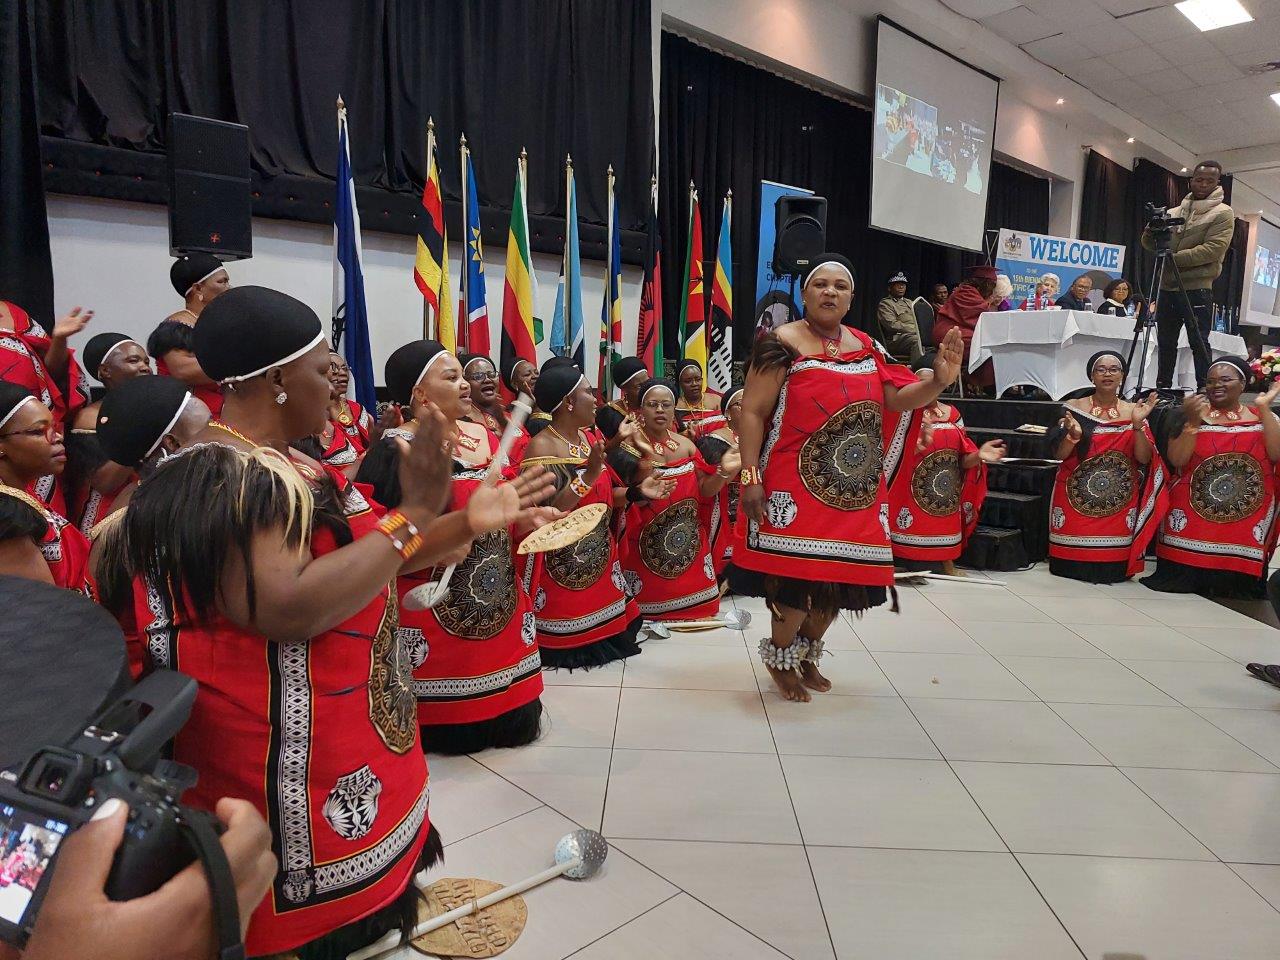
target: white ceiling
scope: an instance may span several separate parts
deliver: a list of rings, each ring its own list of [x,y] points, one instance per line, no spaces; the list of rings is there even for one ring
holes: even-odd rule
[[[1174,0],[942,0],[952,10],[976,21],[1199,157],[1221,156],[1227,167],[1264,195],[1280,201],[1280,108],[1269,96],[1280,91],[1280,70],[1257,74],[1250,71],[1267,61],[1280,60],[1280,0],[1241,0],[1255,21],[1202,33],[1173,6]]]

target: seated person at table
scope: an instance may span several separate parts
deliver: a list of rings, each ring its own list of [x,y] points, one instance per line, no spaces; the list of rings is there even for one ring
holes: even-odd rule
[[[1056,305],[1068,310],[1085,311],[1092,311],[1092,305],[1088,297],[1093,287],[1093,280],[1088,275],[1081,275],[1073,281],[1068,291],[1056,300]]]
[[[1014,309],[1012,303],[1009,299],[1013,292],[1011,280],[1006,274],[1001,273],[997,275],[995,287],[990,300],[992,311],[1010,311]]]
[[[971,342],[979,317],[989,309],[989,301],[994,291],[997,275],[995,268],[989,265],[980,265],[969,268],[967,277],[955,287],[947,301],[938,308],[933,333],[934,342],[939,344],[952,328],[959,328],[964,344],[964,359],[962,370],[967,371]],[[995,381],[993,365],[988,361],[980,366],[977,371],[965,374],[964,386],[968,390],[993,390]]]
[[[1104,290],[1104,299],[1096,312],[1103,315],[1132,316],[1136,311],[1136,305],[1130,306],[1130,285],[1128,281],[1123,279],[1116,279],[1109,282]]]
[[[1020,303],[1018,310],[1044,310],[1053,308],[1053,299],[1057,294],[1060,287],[1060,278],[1054,273],[1048,272],[1041,275],[1036,285],[1033,295]]]

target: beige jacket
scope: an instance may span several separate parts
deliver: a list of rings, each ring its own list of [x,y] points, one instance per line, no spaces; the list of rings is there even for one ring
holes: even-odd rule
[[[1173,258],[1187,290],[1209,289],[1222,270],[1222,264],[1234,234],[1234,211],[1224,201],[1223,188],[1219,187],[1203,201],[1194,201],[1189,193],[1180,206],[1169,211],[1171,216],[1184,217],[1187,221],[1182,227],[1175,227],[1172,244]],[[1165,291],[1177,289],[1177,274],[1171,269],[1166,269],[1160,286]],[[1150,251],[1155,248],[1149,232],[1144,230],[1141,240],[1142,246]]]

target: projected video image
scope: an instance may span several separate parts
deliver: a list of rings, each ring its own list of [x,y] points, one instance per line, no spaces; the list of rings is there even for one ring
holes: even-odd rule
[[[1259,245],[1256,249],[1253,282],[1272,288],[1277,288],[1280,283],[1280,251],[1274,252],[1265,247]]]
[[[927,176],[932,176],[935,147],[938,135],[938,110],[930,104],[887,86],[877,85],[875,133],[877,157]]]
[[[67,829],[65,824],[55,821],[28,822],[10,806],[0,806],[0,919],[16,924],[20,922]]]

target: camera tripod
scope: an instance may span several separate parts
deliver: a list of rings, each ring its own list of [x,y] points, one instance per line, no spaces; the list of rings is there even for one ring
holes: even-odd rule
[[[1141,350],[1139,362],[1136,368],[1136,384],[1129,396],[1134,401],[1144,393],[1143,379],[1148,358],[1152,333],[1156,326],[1156,312],[1151,308],[1156,297],[1180,296],[1185,310],[1183,322],[1193,355],[1204,359],[1207,368],[1212,359],[1208,346],[1201,334],[1192,305],[1186,291],[1179,268],[1173,259],[1171,247],[1172,234],[1155,234],[1156,249],[1149,295],[1139,308],[1125,365],[1126,371],[1119,393],[1125,397],[1125,387],[1134,368],[1133,360],[1141,339]],[[1161,291],[1166,266],[1172,266],[1176,281],[1176,290]]]

